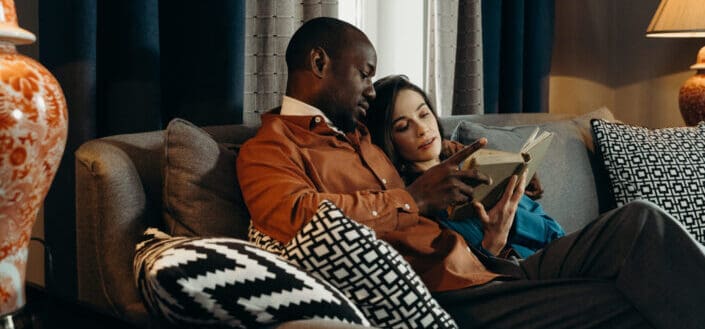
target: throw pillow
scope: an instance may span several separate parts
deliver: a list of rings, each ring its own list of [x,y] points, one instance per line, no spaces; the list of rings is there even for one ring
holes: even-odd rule
[[[247,237],[249,215],[243,203],[241,193],[237,184],[236,165],[236,152],[218,143],[204,130],[183,119],[174,119],[167,126],[165,140],[165,157],[163,163],[163,207],[165,223],[168,233],[177,236],[222,236]]]
[[[228,238],[205,238],[171,237],[155,229],[148,229],[145,233],[146,240],[137,245],[134,266],[137,285],[150,312],[180,327],[197,328],[257,328],[291,320],[308,319],[333,319],[352,324],[369,325],[363,314],[339,291],[327,283],[309,275],[276,256],[241,240]]]
[[[598,150],[608,173],[612,193],[618,205],[622,205],[637,199],[644,199],[652,202],[661,207],[682,223],[686,228],[700,243],[705,243],[705,122],[696,127],[651,129],[623,124],[610,123],[599,120],[593,120],[592,125]]]
[[[452,134],[452,139],[464,144],[469,144],[481,137],[487,137],[488,143],[487,148],[518,152],[525,141],[537,126],[544,130],[553,132],[554,136],[547,155],[538,167],[537,174],[544,189],[544,194],[538,201],[543,207],[547,214],[558,221],[567,232],[573,232],[590,222],[598,215],[601,208],[601,201],[596,191],[600,183],[594,179],[600,175],[595,175],[591,163],[591,156],[579,127],[573,120],[563,120],[536,125],[522,126],[490,126],[467,121],[460,122]]]
[[[371,229],[348,218],[333,204],[326,200],[321,203],[316,214],[285,247],[283,256],[291,262],[308,271],[313,275],[334,285],[359,307],[374,326],[385,328],[458,328],[447,312],[441,308],[418,276],[400,254],[385,242],[377,239]]]

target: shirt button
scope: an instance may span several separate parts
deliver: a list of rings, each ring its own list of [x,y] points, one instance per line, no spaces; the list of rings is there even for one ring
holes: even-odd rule
[[[319,117],[315,117],[314,121],[317,123],[320,123],[321,122],[321,118]]]
[[[408,204],[404,204],[404,208],[407,210],[411,209],[410,208],[410,205]]]
[[[382,181],[382,184],[386,185],[387,184],[387,180],[385,179],[380,180]]]
[[[377,217],[378,216],[378,212],[376,211],[372,211],[372,216]]]

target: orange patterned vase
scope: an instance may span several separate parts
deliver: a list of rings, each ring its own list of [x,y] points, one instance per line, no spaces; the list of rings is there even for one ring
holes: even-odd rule
[[[17,53],[15,45],[34,42],[35,38],[33,34],[18,27],[14,0],[0,0],[2,6],[0,10],[0,316],[11,315],[25,305],[24,284],[28,253],[28,247],[33,225],[56,172],[64,150],[67,133],[67,114],[65,98],[57,81],[46,68],[34,60]]]

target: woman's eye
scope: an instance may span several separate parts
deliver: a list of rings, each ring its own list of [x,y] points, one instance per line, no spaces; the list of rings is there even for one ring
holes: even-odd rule
[[[404,125],[395,126],[394,129],[397,132],[402,132],[404,131],[408,128],[408,124]]]

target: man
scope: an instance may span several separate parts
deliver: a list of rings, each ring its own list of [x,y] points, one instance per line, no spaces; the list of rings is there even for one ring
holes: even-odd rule
[[[307,22],[292,36],[286,55],[289,77],[282,107],[262,116],[262,128],[242,148],[238,157],[238,178],[256,230],[282,243],[287,243],[315,212],[320,201],[328,198],[350,217],[372,228],[403,255],[461,327],[479,326],[502,327],[591,327],[618,326],[695,327],[705,319],[698,309],[705,304],[705,256],[700,248],[675,221],[648,203],[634,203],[607,214],[579,232],[558,240],[533,256],[519,263],[486,256],[472,251],[458,234],[440,227],[427,217],[452,202],[464,202],[471,198],[473,187],[488,180],[478,172],[457,171],[457,163],[483,145],[484,141],[476,142],[425,173],[410,186],[405,187],[395,169],[381,151],[372,145],[366,128],[358,122],[375,96],[371,80],[376,68],[376,52],[367,37],[353,26],[333,18],[317,18]]]

